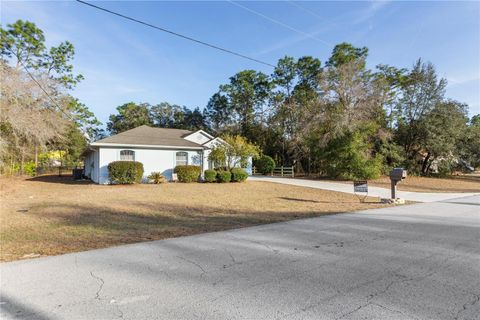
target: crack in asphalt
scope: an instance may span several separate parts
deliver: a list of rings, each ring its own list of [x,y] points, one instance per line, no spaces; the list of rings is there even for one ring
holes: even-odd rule
[[[176,257],[193,265],[200,269],[202,272],[200,276],[202,277],[203,275],[207,273],[207,271],[198,263],[192,260],[190,260],[186,258],[180,256],[176,256]]]
[[[427,272],[420,276],[411,277],[407,277],[404,275],[398,274],[395,270],[393,273],[394,276],[399,277],[404,279],[393,280],[382,290],[380,290],[371,294],[366,297],[366,303],[359,306],[353,310],[349,312],[344,314],[334,320],[341,319],[351,314],[356,312],[369,305],[376,304],[381,307],[388,309],[388,308],[381,305],[372,301],[374,298],[384,294],[389,291],[391,287],[395,285],[400,283],[404,283],[412,281],[420,281],[425,279],[433,275],[441,269],[443,268],[445,263],[450,259],[455,256],[450,256],[445,258],[442,262],[437,264],[438,266],[433,267],[429,268]],[[427,259],[433,255],[429,255],[426,259]],[[394,310],[390,310],[398,312],[400,311]]]
[[[385,280],[385,278],[392,275],[401,279],[391,280],[383,290],[377,290],[376,292],[372,293],[365,297],[366,301],[365,303],[358,306],[354,309],[345,314],[340,315],[336,320],[341,319],[351,314],[356,312],[369,305],[378,304],[371,301],[376,297],[386,293],[394,285],[398,283],[403,283],[416,280],[422,280],[433,275],[439,270],[444,267],[444,263],[445,263],[456,255],[447,257],[437,265],[439,267],[430,267],[423,275],[414,277],[408,277],[398,273],[402,268],[402,267],[389,271],[387,275],[382,276],[376,279],[367,281],[354,286],[345,291],[337,290],[337,294],[332,295],[300,309],[295,312],[285,315],[282,317],[277,319],[285,318],[297,314],[302,313],[317,306],[326,301],[328,301],[341,295],[344,295],[362,287],[381,281]],[[419,260],[427,260],[436,255],[433,253]],[[388,308],[379,304],[379,307],[382,307],[387,310]],[[399,312],[401,311],[391,309],[392,312]]]
[[[395,309],[389,308],[378,303],[371,302],[370,305],[373,305],[381,308],[391,312],[397,313],[401,315],[406,316],[412,319],[417,320],[418,320],[418,318],[411,316],[413,315],[406,314],[400,311]]]
[[[357,312],[362,309],[366,307],[371,304],[369,301],[368,303],[361,305],[347,313],[343,314],[333,320],[339,320],[345,318],[347,316]]]
[[[467,310],[469,305],[472,307],[480,301],[480,294],[470,293],[474,296],[473,300],[469,301],[467,301],[464,305],[463,303],[462,309],[459,310],[456,314],[453,319],[455,320],[459,319],[460,315],[461,314]]]
[[[119,313],[118,318],[122,319],[126,319],[124,318],[124,314],[123,312],[120,308],[118,304],[115,304],[115,306],[117,310]]]
[[[92,272],[94,271],[90,271],[91,276],[95,279],[101,282],[99,288],[96,293],[94,299],[99,300],[101,300],[100,296],[100,292],[102,291],[104,284],[104,280],[101,278],[97,276]]]
[[[277,254],[281,251],[272,248],[271,246],[267,244],[260,241],[247,239],[243,238],[241,238],[231,235],[229,235],[229,237],[242,241],[253,243],[264,247],[268,249],[274,253],[275,254]]]

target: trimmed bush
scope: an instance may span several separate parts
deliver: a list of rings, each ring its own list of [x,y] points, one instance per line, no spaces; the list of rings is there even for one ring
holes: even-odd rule
[[[180,182],[184,182],[186,183],[193,182],[197,182],[199,178],[201,173],[201,169],[200,166],[188,165],[179,165],[174,168],[174,173],[176,173]]]
[[[152,172],[147,178],[153,182],[155,184],[161,184],[166,182],[166,178],[159,172]]]
[[[144,171],[143,164],[139,162],[133,161],[116,161],[109,163],[108,168],[110,182],[113,184],[127,184],[140,183],[142,179]]]
[[[226,183],[231,181],[231,172],[229,171],[217,171],[217,181],[221,183]]]
[[[25,175],[34,176],[36,175],[36,167],[34,162],[33,161],[29,161],[24,164],[24,169],[23,167],[24,173]]]
[[[216,180],[217,172],[214,170],[205,170],[204,174],[204,178],[205,182],[215,182]]]
[[[241,182],[245,181],[248,177],[248,174],[244,169],[240,168],[232,168],[230,172],[231,172],[231,181],[234,182]]]
[[[276,165],[274,159],[269,156],[265,155],[264,155],[255,161],[255,166],[258,172],[259,172],[265,175],[270,174],[272,173],[275,168]]]

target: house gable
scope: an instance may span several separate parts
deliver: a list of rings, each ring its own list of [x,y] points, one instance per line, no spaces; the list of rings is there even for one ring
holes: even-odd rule
[[[215,138],[206,132],[202,130],[197,130],[199,131],[196,131],[183,137],[184,139],[198,144],[203,145],[208,142],[214,139],[216,139]]]
[[[228,145],[224,140],[218,137],[217,137],[203,144],[203,146],[210,149],[215,147],[219,145]]]

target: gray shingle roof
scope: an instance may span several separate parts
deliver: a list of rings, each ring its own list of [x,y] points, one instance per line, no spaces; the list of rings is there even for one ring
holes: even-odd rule
[[[194,132],[187,130],[164,128],[158,128],[150,127],[146,125],[142,125],[133,129],[99,140],[93,143],[93,145],[101,143],[108,143],[122,145],[141,145],[164,146],[187,147],[195,147],[202,148],[202,145],[184,139],[184,137]]]

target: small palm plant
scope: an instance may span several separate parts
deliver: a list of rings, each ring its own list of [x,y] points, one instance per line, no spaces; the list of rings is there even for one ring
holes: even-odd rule
[[[165,177],[159,172],[152,172],[148,177],[154,184],[158,184],[165,183],[167,181]]]

